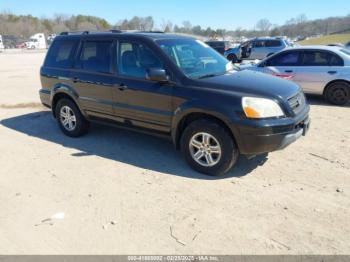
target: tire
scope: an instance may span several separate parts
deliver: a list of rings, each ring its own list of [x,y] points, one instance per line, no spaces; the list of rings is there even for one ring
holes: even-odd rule
[[[237,63],[238,61],[237,56],[234,54],[229,54],[227,57],[227,59],[233,63]]]
[[[55,115],[59,126],[63,133],[71,137],[78,137],[86,134],[89,128],[89,123],[84,117],[81,113],[79,109],[76,105],[72,100],[65,98],[61,98],[57,103],[55,110]],[[69,119],[63,115],[69,116]]]
[[[197,120],[189,124],[185,129],[181,137],[181,150],[188,164],[195,170],[206,175],[215,176],[223,175],[231,169],[236,162],[239,154],[238,148],[237,148],[233,139],[227,130],[220,124],[214,121],[207,119],[200,119],[202,120]],[[212,162],[209,166],[206,155],[212,148],[211,157]],[[205,138],[208,134],[210,147],[203,146]],[[203,155],[201,158],[196,160],[194,157],[197,153],[197,156]],[[196,147],[192,146],[196,143]],[[218,153],[213,151],[221,151]]]
[[[329,85],[326,90],[324,96],[325,94],[325,99],[330,103],[336,105],[345,105],[350,99],[350,84],[349,84],[345,82],[338,81],[340,82],[335,82]]]

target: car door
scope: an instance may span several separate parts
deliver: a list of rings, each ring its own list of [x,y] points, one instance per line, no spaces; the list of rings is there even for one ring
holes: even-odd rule
[[[266,55],[263,55],[266,53],[265,48],[265,41],[261,40],[255,40],[252,45],[252,46],[249,58],[250,59],[254,60],[255,59],[262,59],[266,57]]]
[[[266,40],[265,43],[265,52],[264,57],[266,57],[276,53],[283,49],[282,42],[281,40],[277,39],[273,39],[271,40]]]
[[[300,60],[300,52],[296,50],[288,50],[290,51],[285,51],[275,55],[270,58],[269,58],[262,63],[261,66],[258,66],[259,70],[260,71],[286,79],[294,81],[298,71]]]
[[[114,114],[130,124],[147,128],[155,129],[161,131],[170,131],[172,116],[172,85],[146,80],[146,71],[150,68],[164,68],[164,66],[154,51],[144,43],[136,41],[123,40],[121,39],[118,44],[117,51],[117,72],[115,77],[113,93],[113,106]]]
[[[113,81],[114,79],[112,67],[113,49],[113,40],[108,39],[104,40],[85,39],[85,40],[81,42],[80,53],[79,51],[74,65],[74,69],[71,73],[71,78],[74,83],[73,84],[76,91],[79,96],[79,101],[84,110],[90,115],[101,117],[105,117],[107,115],[113,115],[112,98]]]
[[[341,73],[344,63],[341,57],[332,52],[324,50],[305,50],[302,54],[302,60],[295,80],[302,88],[306,93],[318,94],[322,94],[325,87],[329,82],[337,78],[337,75]]]

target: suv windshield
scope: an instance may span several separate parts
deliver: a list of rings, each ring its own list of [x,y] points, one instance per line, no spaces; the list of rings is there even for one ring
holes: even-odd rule
[[[206,44],[198,40],[188,39],[169,39],[165,40],[161,40],[155,41],[160,47],[185,75],[190,78],[195,79],[225,74],[225,73],[234,69],[233,65],[221,55],[211,48]]]

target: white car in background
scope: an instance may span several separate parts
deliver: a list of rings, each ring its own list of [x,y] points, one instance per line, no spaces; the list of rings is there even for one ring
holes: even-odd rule
[[[38,33],[30,37],[29,41],[25,43],[28,50],[29,49],[46,49],[47,47],[47,45],[44,33]]]
[[[300,85],[305,93],[323,95],[329,103],[337,105],[345,105],[350,99],[350,50],[343,47],[325,46],[306,46],[302,47],[297,47],[286,49],[261,61],[255,65],[242,65],[240,70],[251,70],[265,73],[291,80]]]
[[[0,34],[0,50],[3,51],[4,50],[4,46],[2,37]]]

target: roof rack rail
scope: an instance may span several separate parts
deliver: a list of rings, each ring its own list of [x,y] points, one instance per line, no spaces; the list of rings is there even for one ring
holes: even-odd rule
[[[115,29],[111,29],[110,31],[109,29],[109,32],[114,33],[122,33],[123,31]]]
[[[140,33],[160,33],[161,34],[166,32],[163,31],[137,31]]]
[[[80,34],[89,34],[89,31],[74,31],[70,32],[66,31],[65,32],[61,32],[60,35],[65,35]]]

